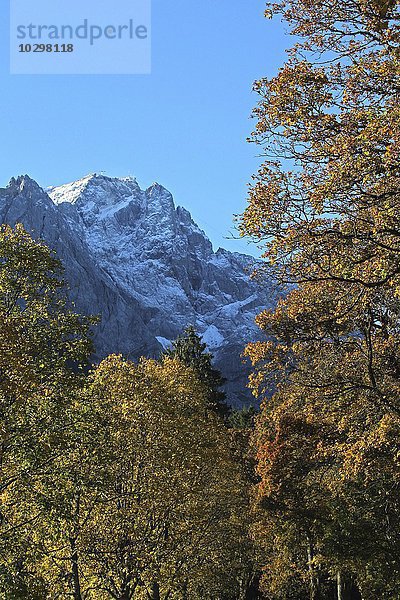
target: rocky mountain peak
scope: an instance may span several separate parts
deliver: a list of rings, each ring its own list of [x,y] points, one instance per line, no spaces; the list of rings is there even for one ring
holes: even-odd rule
[[[19,175],[21,176],[11,178],[8,185],[6,189],[14,195],[17,195],[21,193],[29,194],[36,193],[42,193],[43,191],[37,183],[27,175]]]
[[[47,188],[47,191],[55,204],[69,203],[82,207],[88,205],[100,207],[111,206],[123,197],[128,198],[136,195],[141,191],[135,178],[131,177],[119,178],[113,178],[100,174],[90,174],[79,180],[59,186]]]
[[[220,249],[215,253],[207,236],[193,221],[189,212],[181,207],[176,208],[171,193],[157,182],[144,191],[133,177],[113,178],[100,174],[91,174],[77,181],[43,191],[38,184],[26,176],[13,179],[5,190],[0,190],[0,222],[14,224],[19,221],[35,236],[42,238],[55,250],[65,265],[66,279],[70,282],[71,298],[82,312],[102,315],[102,320],[95,337],[98,359],[110,353],[121,353],[133,359],[143,355],[155,357],[190,324],[194,324],[214,354],[216,363],[228,381],[227,390],[231,404],[240,405],[252,399],[246,388],[246,374],[243,370],[241,355],[246,343],[257,338],[258,330],[254,322],[255,315],[275,302],[275,291],[272,285],[261,288],[249,278],[255,262],[254,258]]]

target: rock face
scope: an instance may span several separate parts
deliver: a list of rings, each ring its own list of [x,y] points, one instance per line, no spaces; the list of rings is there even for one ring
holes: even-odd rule
[[[13,178],[7,188],[0,190],[0,222],[13,225],[19,221],[36,237],[43,238],[57,253],[65,267],[71,298],[82,313],[102,315],[95,337],[98,359],[110,353],[121,353],[134,360],[143,355],[156,357],[189,324],[194,325],[214,355],[216,365],[228,380],[227,391],[230,403],[238,407],[252,400],[246,388],[246,374],[240,356],[246,343],[257,338],[258,331],[253,318],[263,309],[276,303],[273,285],[261,288],[248,277],[255,263],[252,257],[219,249],[215,253],[209,240],[193,221],[188,210],[175,206],[171,193],[156,183],[142,191],[134,178],[111,178],[101,175],[91,175],[73,183],[45,190],[27,176]]]

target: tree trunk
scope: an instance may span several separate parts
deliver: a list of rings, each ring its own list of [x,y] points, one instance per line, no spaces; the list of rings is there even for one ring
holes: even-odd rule
[[[309,536],[307,536],[307,550],[308,564],[310,587],[310,600],[320,600],[320,584],[318,575],[316,574],[314,566],[312,562],[314,557],[314,551],[313,546],[311,540]]]
[[[70,539],[71,551],[71,566],[72,582],[72,586],[73,596],[74,600],[82,600],[81,590],[80,583],[78,561],[78,553],[76,545],[76,541],[75,537]]]
[[[119,600],[130,600],[133,598],[134,590],[134,586],[132,589],[132,587],[128,585],[129,586],[124,587],[118,599]]]
[[[157,582],[153,582],[152,587],[151,594],[150,596],[151,600],[160,600],[160,590],[159,585]]]
[[[344,600],[344,597],[343,580],[342,574],[339,570],[337,573],[337,600]]]
[[[262,596],[259,591],[260,575],[256,573],[249,582],[246,591],[244,598],[244,600],[258,600],[263,597]]]
[[[182,600],[188,600],[188,582],[186,579],[183,585],[182,592]]]
[[[337,600],[363,600],[359,590],[356,585],[352,582],[351,577],[347,576],[343,572],[339,571],[337,573]]]

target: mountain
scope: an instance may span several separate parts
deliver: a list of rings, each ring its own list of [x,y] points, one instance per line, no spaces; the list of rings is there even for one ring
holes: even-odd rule
[[[12,225],[20,221],[33,236],[44,239],[57,253],[65,267],[71,297],[80,312],[102,315],[95,337],[98,359],[110,353],[121,353],[135,360],[142,355],[155,357],[190,324],[194,325],[214,355],[216,365],[228,380],[226,392],[232,405],[240,406],[252,400],[246,388],[246,372],[240,356],[246,342],[257,339],[258,330],[254,322],[255,315],[276,302],[276,293],[272,284],[261,287],[249,278],[256,259],[239,253],[232,253],[220,248],[215,252],[205,234],[193,221],[189,212],[181,207],[175,207],[172,195],[158,183],[142,191],[135,178],[114,178],[93,174],[75,182],[45,190],[27,176],[14,177],[5,189],[0,189],[0,222]]]

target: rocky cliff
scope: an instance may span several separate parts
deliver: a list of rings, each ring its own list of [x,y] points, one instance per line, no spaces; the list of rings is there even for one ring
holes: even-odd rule
[[[134,178],[114,178],[93,174],[73,183],[44,190],[28,176],[13,178],[7,188],[0,190],[0,221],[12,225],[20,221],[34,236],[42,238],[55,250],[65,266],[71,297],[80,311],[103,316],[95,336],[97,359],[110,353],[121,353],[135,359],[142,355],[156,356],[189,324],[194,324],[215,357],[215,362],[228,380],[227,391],[230,402],[238,406],[251,400],[246,387],[246,374],[240,356],[246,342],[256,339],[258,332],[253,319],[257,313],[275,302],[274,286],[259,286],[248,277],[254,266],[254,258],[220,249],[215,252],[205,233],[194,223],[189,212],[181,207],[175,207],[171,193],[156,183],[143,191]]]

